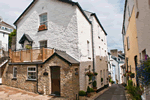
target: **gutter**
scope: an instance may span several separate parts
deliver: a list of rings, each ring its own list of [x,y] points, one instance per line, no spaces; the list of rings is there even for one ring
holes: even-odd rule
[[[0,66],[1,67],[9,61],[7,60],[5,60]]]

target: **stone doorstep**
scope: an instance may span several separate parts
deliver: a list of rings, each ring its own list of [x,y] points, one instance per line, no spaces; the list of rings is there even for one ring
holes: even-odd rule
[[[108,87],[103,90],[95,94],[89,98],[86,99],[88,100],[93,100],[97,98],[97,97],[101,95],[110,88]]]

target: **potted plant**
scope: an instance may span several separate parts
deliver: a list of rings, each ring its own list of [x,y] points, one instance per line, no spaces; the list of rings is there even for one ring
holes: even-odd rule
[[[45,23],[44,25],[40,25],[39,27],[39,31],[41,31],[47,29]]]
[[[92,84],[93,86],[94,91],[96,92],[97,90],[97,84],[95,80]]]
[[[81,90],[80,92],[79,90],[79,100],[85,100],[86,98],[85,99],[86,93],[86,92]]]
[[[29,45],[26,45],[25,47],[26,49],[30,49],[33,48]]]
[[[92,88],[90,88],[90,92],[92,93],[89,94],[94,95],[95,94],[95,90]]]
[[[95,75],[89,71],[88,73],[87,71],[86,75],[89,77],[89,81],[93,80],[92,79],[92,75],[93,76]]]
[[[130,75],[131,78],[134,78],[135,76],[134,72],[133,74],[132,72]]]
[[[109,82],[109,86],[111,86],[112,79],[110,77]]]
[[[87,97],[90,97],[92,95],[90,94],[91,90],[89,86],[88,85],[87,92]]]
[[[96,72],[95,71],[94,76],[97,76],[99,74]]]

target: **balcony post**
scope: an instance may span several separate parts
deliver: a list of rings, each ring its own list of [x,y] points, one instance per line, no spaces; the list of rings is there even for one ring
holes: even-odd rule
[[[33,62],[33,58],[32,49],[30,49],[30,53],[31,57],[30,55],[31,59],[31,62]]]
[[[42,59],[43,63],[45,59],[45,50],[43,46],[42,51],[42,56],[43,54]]]
[[[21,56],[20,54],[21,58],[21,62],[23,62],[23,51],[21,49]]]

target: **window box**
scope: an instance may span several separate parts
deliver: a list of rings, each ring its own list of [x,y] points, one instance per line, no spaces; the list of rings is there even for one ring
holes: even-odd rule
[[[38,31],[47,30],[47,28],[45,24],[44,25],[40,25]]]

